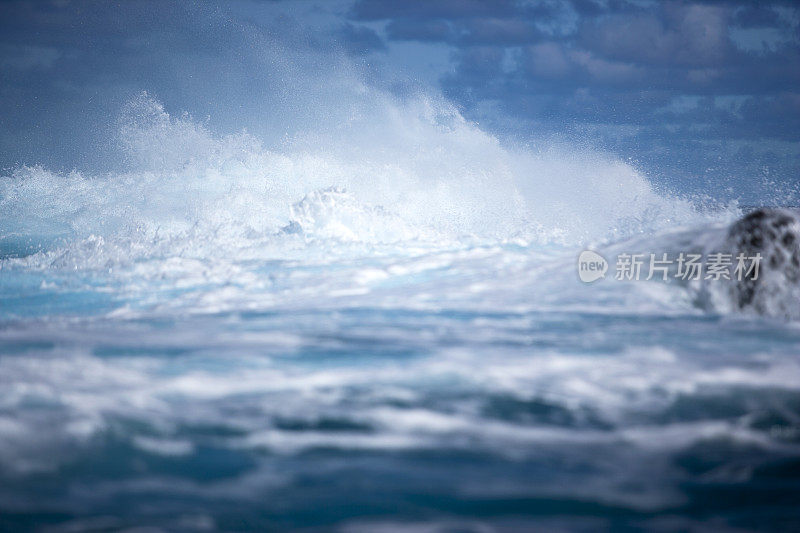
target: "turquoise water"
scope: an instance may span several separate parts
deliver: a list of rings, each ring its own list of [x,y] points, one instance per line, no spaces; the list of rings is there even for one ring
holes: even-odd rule
[[[54,275],[4,263],[0,371],[3,392],[0,407],[0,504],[3,529],[113,530],[142,525],[170,531],[307,529],[355,531],[397,530],[476,531],[639,529],[790,529],[800,523],[797,504],[800,493],[800,331],[795,324],[771,319],[708,312],[663,295],[661,284],[605,281],[589,287],[576,280],[573,251],[499,246],[432,252],[415,257],[384,255],[307,266],[295,261],[239,265],[235,279],[251,279],[253,285],[222,279],[181,288],[159,282],[133,295],[129,284],[113,283],[107,273]]]

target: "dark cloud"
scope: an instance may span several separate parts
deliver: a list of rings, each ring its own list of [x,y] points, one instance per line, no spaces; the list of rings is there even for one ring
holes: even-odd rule
[[[300,91],[315,89],[297,86],[297,70],[321,72],[330,67],[328,57],[339,49],[357,54],[381,48],[381,39],[371,30],[339,19],[336,29],[318,37],[281,6],[265,13],[245,3],[241,13],[232,13],[227,4],[167,2],[144,0],[134,2],[60,1],[46,2],[0,2],[0,169],[21,164],[42,164],[56,169],[103,168],[115,162],[107,147],[113,143],[115,117],[125,102],[145,89],[174,111],[188,110],[224,132],[245,129],[264,135],[281,135],[289,128],[288,122],[312,111],[285,112]],[[266,102],[281,101],[280,112]]]
[[[524,135],[528,132],[585,135],[590,131],[593,142],[652,164],[652,173],[662,175],[665,168],[708,177],[733,172],[733,166],[720,164],[720,160],[735,161],[745,173],[756,167],[782,168],[788,180],[796,180],[800,170],[800,145],[794,146],[794,158],[785,156],[786,143],[800,143],[800,110],[797,106],[800,83],[800,8],[792,2],[700,1],[637,2],[624,0],[587,0],[492,2],[448,1],[419,4],[400,2],[359,0],[350,14],[356,20],[385,21],[388,42],[413,40],[448,47],[453,59],[452,70],[442,73],[441,84],[447,95],[461,104],[466,114],[489,124]],[[765,149],[769,143],[779,143],[782,149]]]
[[[785,22],[774,5],[766,4],[767,5],[755,3],[751,5],[745,5],[734,10],[733,23],[739,26],[747,28],[752,27],[776,27],[783,26]]]
[[[583,48],[610,59],[648,65],[652,64],[694,67],[703,67],[723,63],[731,52],[731,46],[728,31],[730,11],[722,7],[706,5],[660,4],[660,8],[652,12],[637,14],[616,14],[584,22],[579,42]]]
[[[528,43],[539,39],[543,34],[532,22],[513,18],[496,18],[472,18],[455,21],[438,18],[427,20],[404,18],[390,21],[387,26],[387,35],[394,40],[433,41],[447,42],[461,46],[490,44],[495,45],[511,45]]]
[[[172,109],[187,109],[221,123],[228,130],[271,124],[276,129],[290,119],[262,105],[267,98],[290,102],[299,88],[280,82],[294,69],[324,70],[326,54],[338,49],[365,64],[389,62],[404,54],[403,68],[432,69],[428,51],[440,62],[439,86],[468,116],[499,132],[525,138],[552,134],[586,140],[635,160],[654,175],[704,176],[696,187],[704,187],[712,180],[767,167],[796,181],[800,173],[800,6],[790,1],[751,2],[743,0],[641,2],[630,0],[443,0],[424,2],[373,0],[310,3],[276,2],[202,3],[67,1],[46,2],[0,1],[0,166],[23,162],[41,162],[42,153],[63,164],[79,164],[74,153],[87,152],[108,133],[96,130],[130,95],[146,88]],[[327,21],[309,28],[315,17]],[[412,82],[419,73],[407,72]]]
[[[517,2],[510,0],[497,0],[493,2],[488,2],[481,0],[446,0],[419,2],[405,2],[393,0],[361,0],[356,2],[352,10],[353,18],[363,20],[375,20],[403,18],[421,20],[435,18],[454,20],[467,18],[484,17],[512,16],[518,14],[520,8]]]
[[[367,27],[347,23],[341,28],[339,36],[344,48],[350,53],[354,55],[364,55],[373,52],[386,50],[386,45],[377,33],[373,30]]]
[[[419,20],[415,19],[401,18],[402,19],[391,20],[386,27],[386,32],[389,38],[393,40],[427,41],[438,42],[455,42],[458,38],[458,34],[452,22],[447,20],[441,19]]]

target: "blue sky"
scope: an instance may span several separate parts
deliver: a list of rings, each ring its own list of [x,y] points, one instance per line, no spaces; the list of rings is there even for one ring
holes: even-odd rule
[[[171,112],[189,112],[222,133],[248,128],[270,143],[325,111],[325,102],[296,96],[320,90],[320,72],[345,64],[366,81],[398,95],[423,90],[440,91],[470,119],[512,143],[562,142],[603,149],[630,161],[660,183],[678,190],[757,199],[765,189],[800,183],[800,7],[793,2],[660,2],[613,0],[492,1],[462,0],[403,2],[385,0],[311,1],[239,1],[227,3],[108,2],[3,2],[0,6],[0,167],[39,163],[58,169],[82,168],[99,171],[115,166],[108,147],[115,118],[125,101],[144,89],[157,96]]]

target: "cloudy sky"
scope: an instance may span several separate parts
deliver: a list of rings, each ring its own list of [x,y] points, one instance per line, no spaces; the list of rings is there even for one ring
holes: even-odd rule
[[[382,0],[292,1],[241,1],[227,3],[107,2],[50,1],[0,3],[0,166],[6,170],[20,164],[41,164],[57,169],[84,168],[99,171],[113,165],[105,155],[115,119],[125,101],[144,89],[158,97],[171,113],[189,112],[223,134],[246,128],[270,142],[293,129],[295,120],[313,121],[313,113],[288,112],[292,101],[303,101],[305,111],[313,99],[295,99],[297,92],[312,93],[323,83],[318,73],[349,68],[367,82],[399,96],[419,90],[440,92],[468,117],[508,142],[536,144],[558,142],[603,149],[631,162],[658,182],[675,189],[756,200],[764,189],[800,184],[800,7],[792,2],[654,2],[642,0],[448,0],[416,2]],[[324,101],[315,112],[325,112]]]

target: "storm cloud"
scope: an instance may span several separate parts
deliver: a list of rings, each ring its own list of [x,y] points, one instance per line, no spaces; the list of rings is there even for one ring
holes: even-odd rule
[[[362,0],[355,4],[349,16],[363,23],[383,24],[383,37],[391,44],[412,41],[448,48],[453,66],[439,78],[444,91],[474,119],[524,136],[560,135],[606,148],[632,159],[651,174],[658,175],[682,189],[750,188],[754,194],[765,176],[788,183],[797,183],[800,157],[800,10],[791,2],[708,2],[558,1],[490,3],[452,0],[417,9],[393,2]]]
[[[457,104],[467,118],[514,142],[533,143],[557,139],[607,150],[637,165],[659,182],[674,189],[756,197],[766,182],[797,186],[800,169],[800,12],[795,3],[727,1],[665,2],[614,0],[444,0],[432,2],[357,0],[291,2],[246,0],[230,3],[179,4],[149,0],[119,3],[56,0],[34,3],[15,1],[0,3],[0,166],[41,163],[60,168],[102,164],[94,155],[110,135],[103,129],[130,96],[147,89],[175,112],[188,111],[225,133],[242,129],[279,137],[299,115],[279,114],[264,101],[290,102],[299,88],[282,80],[299,78],[294,70],[324,71],[336,57],[347,57],[368,83],[382,84],[398,93],[427,84]]]

